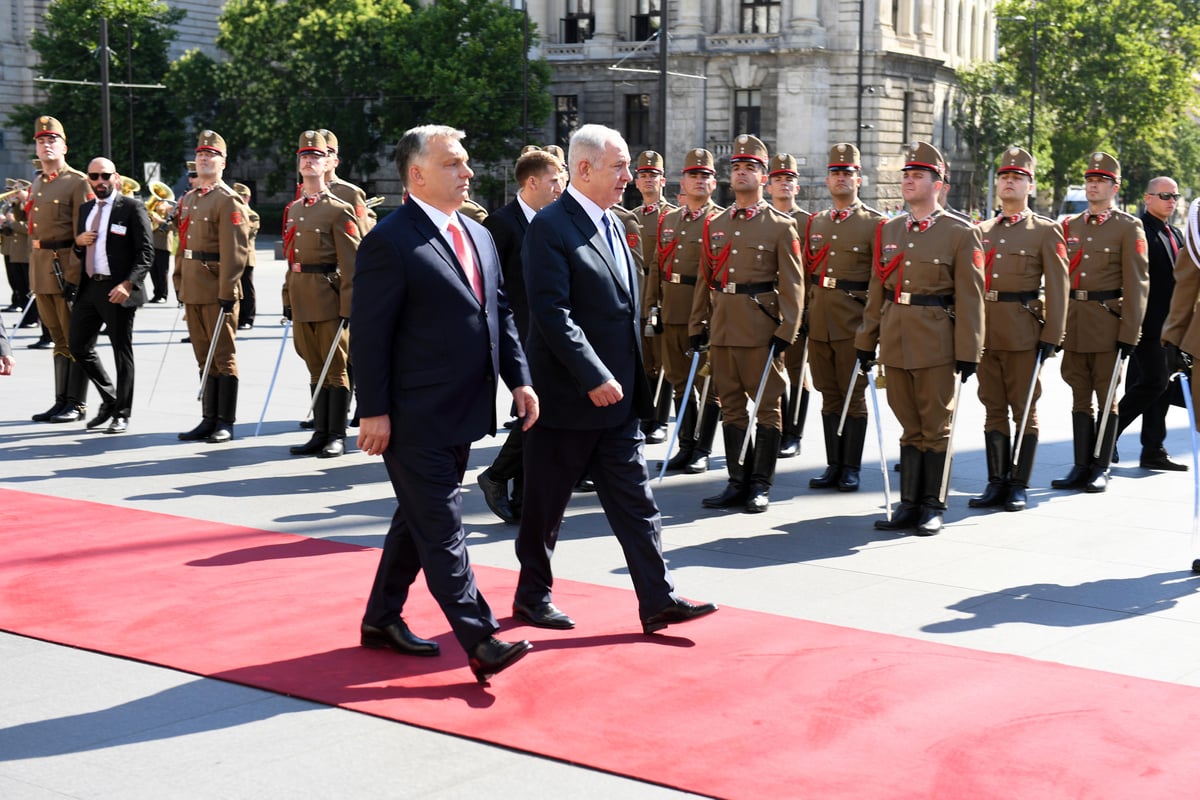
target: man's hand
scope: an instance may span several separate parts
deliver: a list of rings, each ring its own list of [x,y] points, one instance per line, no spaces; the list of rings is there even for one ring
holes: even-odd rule
[[[98,233],[94,231],[86,231],[76,235],[75,240],[75,244],[80,247],[86,247],[92,245],[98,237]]]
[[[285,319],[289,320],[289,321],[293,319],[293,314],[292,307],[289,305],[283,307],[283,315]]]
[[[709,338],[706,330],[705,333],[693,335],[689,337],[689,342],[692,352],[697,353],[703,353],[707,351]]]
[[[864,373],[868,373],[875,362],[875,350],[856,350],[856,355],[860,365],[860,370]]]
[[[1061,347],[1047,342],[1039,342],[1038,347],[1038,360],[1043,362],[1061,350]]]
[[[15,363],[13,356],[4,356],[0,358],[0,375],[9,375],[13,374]]]
[[[604,407],[616,404],[623,399],[623,391],[619,383],[615,379],[611,379],[588,392],[589,397],[595,406],[600,407]]]
[[[1117,350],[1121,359],[1126,358],[1132,355],[1136,348],[1136,345],[1120,341],[1117,341]]]
[[[384,415],[369,417],[361,417],[357,442],[358,448],[370,456],[379,455],[387,449],[390,439],[391,428],[389,416]]]
[[[125,286],[126,282],[121,282],[114,287],[108,294],[108,301],[112,304],[123,304],[131,295],[131,290]]]
[[[227,314],[231,314],[234,312],[235,300],[219,300],[219,308]]]
[[[540,414],[539,399],[531,386],[517,386],[512,393],[518,418],[522,420],[522,431],[528,431],[537,420]]]
[[[964,361],[960,360],[956,362],[956,371],[961,375],[961,382],[965,384],[971,376],[975,374],[977,367],[977,362]]]
[[[791,343],[780,337],[776,336],[771,336],[770,345],[772,349],[772,353],[777,356],[783,353],[791,344]]]
[[[69,303],[74,301],[77,294],[78,287],[76,284],[64,283],[62,290],[62,295],[65,301]]]

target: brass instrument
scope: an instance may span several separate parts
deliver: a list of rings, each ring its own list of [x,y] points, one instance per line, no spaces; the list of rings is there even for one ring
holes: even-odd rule
[[[0,202],[30,188],[32,184],[28,181],[23,179],[6,178],[6,183],[8,190],[0,194]]]
[[[141,184],[132,178],[122,176],[121,191],[123,195],[131,197],[141,191]]]
[[[373,196],[365,201],[365,206],[368,208],[374,208],[382,204],[387,197],[381,195],[379,196]]]
[[[175,205],[175,195],[171,187],[160,181],[150,181],[149,188],[150,195],[145,204],[148,212],[152,217],[156,225],[161,225],[166,221]]]

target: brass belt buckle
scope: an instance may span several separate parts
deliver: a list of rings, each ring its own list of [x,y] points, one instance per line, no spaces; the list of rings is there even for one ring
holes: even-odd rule
[[[988,290],[985,294],[985,300],[988,301],[994,302],[998,301],[998,290]]]
[[[909,305],[911,304],[911,299],[912,295],[908,292],[902,292],[897,296],[896,301],[898,304]]]
[[[824,276],[821,281],[821,286],[824,288],[836,288],[837,284],[837,279],[829,276]]]
[[[729,283],[722,287],[722,292],[728,294],[736,294],[737,287],[737,283]]]
[[[681,276],[678,274],[672,274],[668,281],[673,284],[679,284],[681,281]]]
[[[1072,298],[1078,301],[1088,301],[1088,292],[1085,290],[1072,290]]]
[[[183,257],[186,259],[192,259],[194,258],[192,249],[185,249],[183,252]]]

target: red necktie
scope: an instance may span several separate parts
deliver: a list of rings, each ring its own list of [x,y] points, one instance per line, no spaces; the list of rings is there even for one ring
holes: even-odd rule
[[[97,233],[99,229],[103,212],[103,207],[106,201],[97,199],[94,217],[88,228],[88,232]],[[89,277],[95,276],[95,254],[97,242],[87,248],[85,259],[86,272]]]
[[[448,228],[454,244],[455,253],[478,300],[483,303],[483,290],[481,277],[473,256],[470,245],[466,242],[466,238],[455,220],[451,219]]]
[[[1179,248],[1173,231],[1169,228],[1165,228],[1165,229],[1172,253],[1172,259],[1178,258]]]

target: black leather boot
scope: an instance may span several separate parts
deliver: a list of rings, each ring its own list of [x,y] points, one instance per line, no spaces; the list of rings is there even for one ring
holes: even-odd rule
[[[1051,487],[1057,489],[1083,489],[1088,482],[1093,449],[1095,442],[1095,421],[1091,414],[1086,412],[1072,412],[1074,466],[1065,478],[1051,481]]]
[[[972,498],[967,502],[970,508],[985,508],[999,506],[1005,503],[1008,497],[1008,474],[1011,464],[1011,439],[1005,431],[987,431],[985,435],[985,452],[988,475],[988,483],[982,495]]]
[[[782,408],[782,434],[779,448],[778,457],[783,458],[792,458],[800,453],[800,442],[804,407],[802,401],[807,399],[807,392],[802,391],[799,378],[796,383],[791,385],[783,397]],[[792,419],[796,419],[795,425]]]
[[[834,414],[822,414],[822,424],[827,461],[827,467],[821,475],[810,479],[809,487],[815,489],[825,489],[836,488],[841,474],[841,443],[837,433],[837,429],[840,417]]]
[[[234,438],[233,427],[236,417],[236,411],[239,381],[237,376],[227,375],[217,376],[217,423],[215,428],[206,440],[210,443],[222,443],[230,441]]]
[[[717,425],[720,419],[720,406],[715,403],[706,403],[702,410],[697,432],[692,462],[684,467],[683,471],[688,474],[699,474],[707,472]]]
[[[864,416],[860,417],[848,416],[845,422],[841,439],[841,457],[842,467],[837,486],[838,492],[855,492],[859,490],[862,454],[868,425],[868,418]]]
[[[1112,453],[1115,443],[1119,422],[1117,413],[1112,413],[1109,417],[1104,431],[1101,438],[1100,456],[1092,459],[1084,488],[1086,493],[1100,493],[1106,491],[1108,476],[1108,468],[1112,461]]]
[[[319,454],[325,445],[328,434],[327,418],[329,402],[328,387],[321,390],[316,399],[313,410],[313,433],[305,444],[289,447],[290,455],[305,456]],[[311,393],[316,391],[316,385],[310,385]]]
[[[1013,469],[1009,483],[1008,495],[1005,502],[1005,510],[1011,512],[1020,511],[1026,508],[1027,502],[1027,490],[1034,463],[1038,441],[1038,435],[1026,433],[1022,440],[1017,462]]]
[[[70,359],[67,375],[66,392],[66,400],[58,414],[50,418],[49,423],[65,423],[83,421],[86,417],[86,399],[90,381],[81,364]]]
[[[344,442],[346,435],[347,416],[351,399],[349,389],[340,387],[326,387],[325,391],[327,395],[327,439],[324,446],[318,455],[319,458],[330,458],[342,456],[345,451]]]
[[[920,516],[915,533],[920,536],[930,536],[939,533],[943,526],[943,514],[947,506],[941,496],[943,475],[947,458],[947,452],[922,451],[922,483]]]
[[[901,446],[899,466],[900,466],[900,489],[901,501],[893,512],[891,520],[875,520],[874,527],[879,530],[901,530],[913,527],[917,524],[920,512],[919,500],[922,487],[922,463],[921,452],[915,445]]]
[[[769,491],[773,481],[782,436],[781,431],[772,426],[758,425],[756,431],[754,457],[749,478],[750,489],[744,510],[748,513],[761,513],[767,510],[769,503]]]
[[[217,422],[217,395],[218,391],[217,376],[210,375],[206,381],[201,400],[202,404],[202,419],[201,423],[188,432],[178,434],[178,439],[184,441],[195,441],[206,440],[216,428]]]
[[[55,401],[53,406],[47,411],[32,415],[32,421],[39,422],[47,422],[64,410],[67,398],[67,390],[68,376],[72,362],[69,357],[62,355],[55,355],[53,360],[55,384]]]
[[[677,437],[678,447],[676,454],[667,461],[667,472],[680,471],[684,469],[694,461],[694,453],[696,442],[696,432],[697,402],[695,398],[689,397],[676,405],[679,432]]]
[[[746,430],[726,425],[723,429],[727,469],[730,479],[721,494],[702,499],[702,506],[708,508],[727,508],[745,505],[748,492],[745,465],[737,463],[746,433]],[[746,454],[745,464],[753,464],[754,445],[752,443]]]

